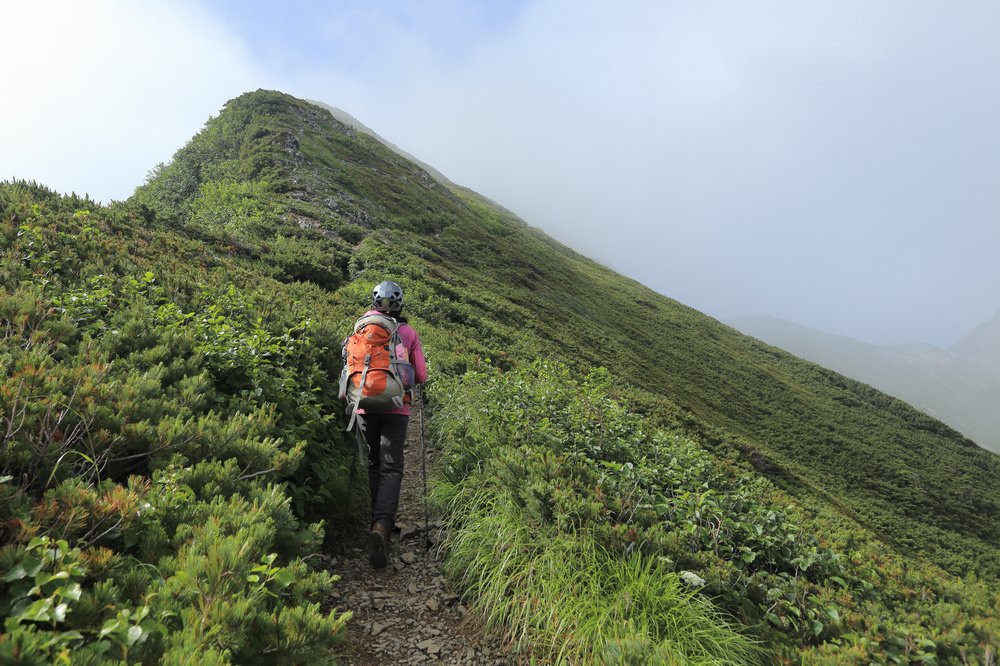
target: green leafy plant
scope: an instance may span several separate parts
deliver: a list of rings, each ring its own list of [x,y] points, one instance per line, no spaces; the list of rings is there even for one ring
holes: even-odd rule
[[[48,536],[35,537],[28,543],[25,556],[5,573],[2,580],[7,586],[5,598],[0,604],[0,614],[7,617],[6,625],[9,629],[21,623],[32,622],[55,626],[64,622],[70,609],[70,603],[79,599],[82,590],[79,580],[84,573],[79,549],[71,549],[65,540],[52,541]]]

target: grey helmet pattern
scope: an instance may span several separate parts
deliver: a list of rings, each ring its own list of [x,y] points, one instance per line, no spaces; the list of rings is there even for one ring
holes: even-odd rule
[[[389,313],[398,313],[402,310],[403,304],[403,293],[401,288],[397,283],[390,281],[383,281],[374,287],[372,294],[372,308],[380,312]]]

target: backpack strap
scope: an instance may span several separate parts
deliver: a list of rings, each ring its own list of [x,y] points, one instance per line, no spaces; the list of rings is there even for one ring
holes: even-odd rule
[[[367,354],[365,357],[365,364],[359,380],[359,386],[363,389],[366,379],[369,368],[370,370],[371,355]],[[359,421],[359,416],[358,412],[360,400],[359,400],[354,403],[350,420],[346,430],[350,431],[356,421]],[[363,430],[363,419],[358,426]]]

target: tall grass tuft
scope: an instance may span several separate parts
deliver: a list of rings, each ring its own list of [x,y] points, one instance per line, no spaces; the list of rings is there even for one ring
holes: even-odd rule
[[[452,519],[447,543],[446,574],[470,596],[489,627],[505,633],[515,651],[549,664],[684,664],[709,665],[758,664],[765,658],[759,645],[739,633],[706,601],[654,558],[638,556],[614,557],[598,548],[586,532],[569,535],[529,526],[504,490],[482,487],[467,490],[443,482],[434,490],[435,503]]]

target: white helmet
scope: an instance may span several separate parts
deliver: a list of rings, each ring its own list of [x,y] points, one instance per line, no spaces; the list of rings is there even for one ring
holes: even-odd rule
[[[397,283],[390,281],[384,281],[375,286],[372,293],[372,309],[385,313],[398,313],[402,310],[403,304],[403,293],[401,288]]]

